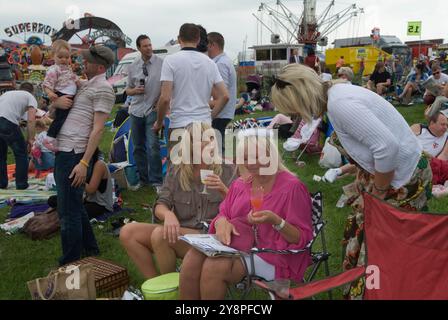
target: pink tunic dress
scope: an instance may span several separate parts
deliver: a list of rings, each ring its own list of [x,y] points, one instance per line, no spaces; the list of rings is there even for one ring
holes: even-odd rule
[[[280,172],[277,176],[272,189],[270,193],[264,196],[263,204],[261,210],[269,210],[277,214],[299,230],[300,234],[300,239],[298,244],[290,244],[270,224],[258,225],[257,242],[255,245],[259,248],[267,248],[276,250],[297,249],[303,249],[309,242],[312,238],[311,199],[308,191],[305,185],[296,177],[288,172]],[[211,224],[210,233],[215,233],[214,222],[223,216],[230,220],[247,217],[251,209],[250,197],[251,191],[251,184],[238,178],[231,186],[227,196],[220,206],[220,212]],[[275,277],[293,279],[300,283],[307,268],[311,263],[311,256],[307,253],[295,255],[279,255],[267,253],[258,254],[264,260],[275,267]],[[247,237],[248,240],[254,237]],[[248,228],[244,228],[246,233]]]

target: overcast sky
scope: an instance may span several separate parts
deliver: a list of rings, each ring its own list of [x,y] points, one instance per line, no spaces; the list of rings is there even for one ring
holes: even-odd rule
[[[122,29],[125,34],[134,40],[139,34],[144,33],[150,36],[155,47],[162,46],[171,39],[176,38],[180,25],[186,22],[200,23],[209,31],[217,31],[222,33],[226,40],[226,50],[232,58],[236,57],[238,52],[242,51],[244,41],[247,36],[247,45],[251,46],[261,39],[257,30],[257,22],[252,13],[256,14],[260,3],[264,2],[275,8],[275,1],[239,0],[95,0],[41,0],[37,1],[25,0],[20,1],[0,0],[0,39],[20,40],[17,38],[9,38],[3,30],[8,27],[23,22],[41,22],[59,29],[70,14],[78,16],[86,12],[112,20]],[[402,41],[417,40],[419,38],[406,36],[407,21],[422,20],[422,39],[445,38],[446,30],[445,26],[448,9],[448,2],[444,0],[362,0],[356,1],[344,0],[340,1],[336,0],[336,6],[333,10],[334,13],[354,3],[365,10],[365,14],[358,18],[353,19],[331,35],[330,39],[369,35],[372,27],[379,27],[383,35],[397,35]],[[299,16],[303,0],[285,0],[284,3]],[[322,12],[331,1],[317,0],[317,13]],[[280,31],[266,16],[264,22],[273,29]],[[263,30],[264,42],[268,41],[269,31]]]

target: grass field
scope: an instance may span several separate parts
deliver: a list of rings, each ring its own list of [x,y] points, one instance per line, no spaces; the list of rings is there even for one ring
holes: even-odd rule
[[[0,285],[0,299],[30,299],[29,293],[27,289],[26,282],[35,278],[45,276],[53,269],[57,267],[57,260],[60,255],[60,240],[58,236],[46,241],[32,241],[21,234],[9,236],[0,231],[0,267],[2,278]],[[291,159],[285,161],[287,165],[308,187],[310,192],[322,191],[324,196],[324,216],[328,223],[326,227],[326,236],[329,250],[332,255],[330,259],[330,273],[335,274],[341,271],[342,252],[340,243],[347,214],[349,208],[337,209],[336,204],[342,192],[341,188],[350,182],[350,178],[346,178],[331,185],[313,182],[312,177],[316,174],[321,176],[326,172],[317,165],[318,156],[309,156],[305,155],[303,159],[306,163],[306,167],[299,169]],[[110,222],[103,225],[95,225],[94,229],[101,251],[101,257],[112,260],[128,268],[132,285],[139,288],[145,279],[141,276],[120,245],[118,238],[112,236]],[[155,198],[155,192],[150,189],[143,189],[136,192],[124,192],[123,196],[125,207],[132,208],[137,211],[130,216],[135,220],[145,222],[151,221],[150,211],[145,209],[148,204],[152,204]],[[423,121],[423,106],[416,106],[409,108],[398,108],[410,124]],[[430,208],[432,212],[444,212],[448,206],[448,199],[439,200],[433,199],[430,202]],[[109,150],[113,133],[107,130],[104,135],[101,148],[104,152]],[[0,214],[0,221],[4,221],[9,209],[1,209]],[[271,115],[275,113],[258,113],[255,117]],[[341,291],[335,291],[335,299],[341,298]],[[8,161],[12,163],[13,157],[9,154]],[[317,278],[323,277],[322,268]],[[318,297],[325,300],[326,294]]]

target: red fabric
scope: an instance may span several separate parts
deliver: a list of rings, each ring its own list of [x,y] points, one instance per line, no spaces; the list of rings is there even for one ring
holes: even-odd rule
[[[290,290],[290,294],[294,300],[299,300],[308,298],[320,293],[324,292],[343,285],[354,281],[364,275],[365,271],[365,267],[357,267],[359,268],[352,269],[348,271],[343,273],[323,280],[312,282],[296,288]]]
[[[313,69],[315,69],[316,62],[318,62],[319,61],[317,56],[313,55],[311,56],[307,56],[305,59],[304,64],[308,66]]]
[[[433,179],[432,181],[434,185],[443,185],[448,179],[448,161],[441,160],[436,158],[432,158],[430,163],[433,174]]]
[[[368,300],[448,300],[448,215],[409,212],[399,209],[379,200],[368,194],[364,194],[366,251],[368,260],[367,266],[377,266],[379,273],[379,289],[366,288],[364,298]],[[356,280],[364,274],[365,267],[359,267],[330,278],[306,284],[290,291],[294,299],[303,299]],[[367,274],[365,283],[369,284],[371,275]]]
[[[365,209],[365,228],[368,265],[380,267],[380,290],[366,290],[364,299],[401,300],[412,300],[429,299],[433,300],[448,299],[448,215],[440,215],[406,212],[379,201],[366,193],[364,197]]]

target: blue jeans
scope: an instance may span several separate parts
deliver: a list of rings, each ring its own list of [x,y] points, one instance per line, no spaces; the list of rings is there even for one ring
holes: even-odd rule
[[[33,162],[36,170],[40,170],[42,171],[52,169],[54,168],[55,160],[55,155],[51,152],[42,152],[41,155],[41,164],[39,164],[37,160],[33,159]]]
[[[162,164],[160,152],[160,143],[158,135],[152,129],[157,117],[157,112],[153,111],[146,117],[142,118],[131,115],[131,140],[132,138],[134,148],[133,153],[136,164],[139,174],[141,183],[149,185],[161,185],[163,181],[162,174]]]
[[[86,211],[83,204],[84,186],[76,188],[71,186],[73,180],[68,178],[72,171],[82,158],[84,154],[76,154],[73,152],[57,152],[55,162],[55,170],[54,174],[56,183],[57,195],[57,208],[60,221],[61,231],[62,256],[59,260],[60,266],[80,259],[83,252],[87,255],[99,255],[99,249]]]
[[[12,150],[15,158],[16,168],[15,178],[16,180],[16,189],[20,190],[28,188],[28,164],[27,145],[19,126],[0,116],[0,189],[4,189],[8,187],[7,164],[7,157],[8,145]],[[0,106],[1,108],[6,106]]]

